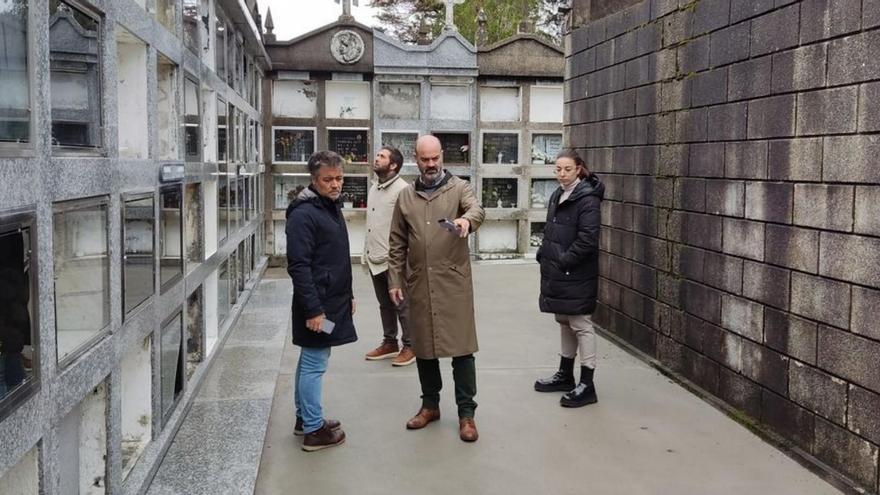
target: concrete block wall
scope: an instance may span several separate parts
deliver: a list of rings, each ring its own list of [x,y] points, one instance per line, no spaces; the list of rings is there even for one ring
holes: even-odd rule
[[[866,491],[877,494],[880,439],[880,324],[874,312],[880,305],[880,72],[880,2],[873,0],[646,0],[590,21],[571,32],[566,45],[566,135],[608,187],[602,215],[600,303],[594,321],[832,468]]]

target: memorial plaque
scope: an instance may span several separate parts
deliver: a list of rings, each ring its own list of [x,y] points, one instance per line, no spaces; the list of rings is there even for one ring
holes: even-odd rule
[[[311,179],[309,175],[274,175],[274,182],[275,209],[286,209],[289,204],[298,196],[301,191],[309,186]]]
[[[548,208],[552,194],[559,186],[558,181],[551,179],[537,179],[532,180],[531,201],[531,207],[534,208],[541,209]]]
[[[354,163],[368,163],[369,159],[368,144],[368,134],[367,130],[337,130],[328,130],[328,147],[331,151],[335,151],[348,161]]]
[[[444,163],[448,165],[453,164],[469,164],[470,141],[470,137],[468,133],[433,133],[440,140],[443,152],[443,157]]]
[[[389,83],[381,83],[379,86],[379,99],[378,103],[379,111],[379,117],[385,119],[420,119],[420,113],[421,93],[419,84]]]
[[[562,134],[533,134],[532,139],[531,154],[532,164],[554,164],[556,156],[562,149]]]
[[[487,178],[483,178],[483,206],[486,208],[517,208],[517,179]]]
[[[418,138],[418,133],[394,132],[384,132],[382,135],[382,146],[390,146],[399,150],[403,156],[404,163],[415,163],[415,144]]]
[[[483,164],[516,164],[518,161],[518,134],[508,133],[485,133],[483,136],[483,148],[482,150]]]
[[[314,130],[306,129],[277,129],[273,129],[274,137],[274,162],[307,162],[309,158],[315,151],[315,134]]]
[[[367,208],[367,198],[369,187],[369,182],[367,177],[354,176],[354,177],[349,176],[344,178],[342,193],[343,208]]]

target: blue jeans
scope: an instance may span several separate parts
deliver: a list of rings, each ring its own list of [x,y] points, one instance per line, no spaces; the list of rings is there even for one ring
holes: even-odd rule
[[[322,428],[324,419],[321,403],[322,393],[322,377],[326,370],[331,351],[330,347],[322,348],[313,348],[301,347],[299,359],[297,366],[294,385],[294,398],[297,417],[303,419],[303,430],[306,435]]]

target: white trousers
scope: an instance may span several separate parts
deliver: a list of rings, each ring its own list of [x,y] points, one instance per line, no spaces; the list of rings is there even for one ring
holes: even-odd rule
[[[560,324],[561,342],[561,355],[566,358],[573,359],[580,350],[580,360],[581,366],[585,366],[591,369],[595,369],[596,365],[596,334],[589,315],[569,315],[555,314],[555,320]]]

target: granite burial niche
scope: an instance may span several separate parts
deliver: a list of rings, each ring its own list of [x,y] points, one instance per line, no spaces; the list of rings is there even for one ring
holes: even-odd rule
[[[318,86],[314,81],[304,80],[278,80],[273,82],[272,112],[275,117],[312,119],[317,116]]]
[[[28,8],[26,0],[10,0],[5,3],[7,8],[3,16],[4,46],[3,69],[0,73],[0,90],[4,96],[0,101],[0,148],[6,143],[26,143],[30,141],[31,107],[30,103],[28,37]]]
[[[184,200],[185,210],[184,234],[185,258],[187,273],[190,273],[202,263],[204,259],[204,236],[202,235],[204,218],[204,210],[203,191],[201,183],[193,183],[185,185],[185,196]]]
[[[230,313],[230,288],[231,290],[229,258],[220,263],[218,270],[217,295],[217,305],[218,323],[222,325]]]
[[[118,127],[119,139],[119,154],[121,158],[147,159],[148,153],[149,135],[148,131],[147,72],[147,45],[121,26],[116,27],[117,66],[117,105],[118,121],[126,124]]]
[[[164,425],[173,411],[184,389],[185,358],[184,353],[183,324],[183,313],[177,313],[161,327],[160,356],[160,409],[162,416],[162,424]]]
[[[39,447],[35,446],[29,451],[13,466],[8,469],[0,478],[0,493],[4,494],[27,495],[40,495],[40,489]]]
[[[154,279],[155,269],[155,228],[156,220],[154,195],[150,193],[145,195],[124,196],[122,201],[123,215],[122,227],[123,231],[123,313],[125,317],[156,292]]]
[[[533,179],[531,182],[531,193],[530,197],[531,203],[531,207],[535,209],[545,209],[549,207],[551,195],[559,186],[558,180],[553,179]]]
[[[430,115],[433,120],[469,121],[472,115],[471,106],[471,90],[470,86],[464,85],[455,85],[433,84],[431,86]]]
[[[347,129],[330,128],[328,131],[328,149],[337,153],[350,163],[358,163],[363,164],[368,163],[370,157],[368,131],[367,129]]]
[[[546,225],[546,222],[530,222],[529,225],[530,230],[529,243],[529,250],[535,252],[539,249],[543,241],[544,235],[544,229]]]
[[[486,122],[516,122],[521,120],[521,105],[520,90],[518,86],[508,87],[500,87],[484,86],[480,88],[480,120]]]
[[[513,178],[484,178],[482,182],[482,204],[484,208],[517,208],[517,196],[518,192],[517,185],[517,179]]]
[[[187,300],[186,337],[187,362],[186,367],[186,373],[187,379],[190,379],[200,363],[204,360],[205,352],[205,329],[204,306],[205,295],[203,286],[199,286],[190,296]]]
[[[107,332],[110,321],[110,286],[109,277],[110,265],[108,245],[108,197],[58,203],[54,206],[53,229],[57,360],[66,364]]]
[[[325,83],[326,99],[326,111],[325,118],[330,119],[363,120],[371,119],[371,105],[370,82],[364,81],[332,80]]]
[[[419,83],[380,83],[378,86],[378,106],[379,118],[386,119],[411,119],[415,120],[420,119],[421,87]]]
[[[94,149],[102,146],[101,78],[102,68],[99,56],[99,47],[102,43],[102,28],[100,18],[89,11],[61,1],[52,1],[49,7],[49,40],[51,67],[50,76],[52,116],[52,144],[56,151],[70,151]]]
[[[440,140],[443,153],[444,165],[468,165],[470,161],[470,134],[458,132],[435,132],[432,134]]]
[[[106,493],[107,421],[107,384],[101,383],[94,389],[62,419],[58,429],[58,456],[65,461],[58,464],[59,485],[64,493],[74,493],[82,495],[97,495]]]
[[[157,68],[158,90],[156,99],[158,124],[159,152],[159,159],[174,160],[179,159],[178,130],[178,108],[177,99],[178,85],[177,78],[178,70],[176,65],[171,60],[160,54],[157,58]]]
[[[405,164],[415,164],[415,144],[419,136],[419,132],[381,132],[381,146],[389,146],[398,149],[401,153]]]
[[[189,76],[184,78],[184,117],[183,121],[184,131],[184,145],[185,157],[187,161],[201,161],[201,141],[200,124],[201,120],[200,115],[200,108],[199,87],[198,83]]]
[[[273,155],[275,163],[307,163],[308,159],[316,151],[316,128],[273,127]]]
[[[159,259],[160,281],[160,290],[163,292],[183,276],[183,244],[182,185],[163,186],[160,190],[160,228],[159,232],[160,244]]]
[[[484,132],[482,135],[482,164],[517,164],[519,161],[519,132]]]
[[[509,253],[513,253],[517,251],[518,234],[518,224],[514,221],[488,220],[481,225],[480,230],[483,234],[478,240],[480,252],[494,254]]]
[[[555,158],[562,148],[563,142],[563,137],[561,133],[533,133],[531,137],[531,163],[534,165],[550,165],[555,164]]]
[[[32,256],[34,245],[33,214],[19,214],[0,217],[0,419],[14,407],[38,388],[37,374],[39,361],[36,351],[38,347],[35,331],[36,301],[34,296],[36,271],[35,260]]]
[[[365,176],[356,176],[346,175],[344,179],[341,197],[343,204],[343,208],[350,209],[366,209],[367,205],[367,194],[369,190],[369,179]]]
[[[152,340],[148,336],[141,344],[135,346],[127,352],[121,363],[122,378],[121,389],[122,398],[121,403],[121,443],[123,478],[127,477],[144,450],[151,440],[152,434]]]
[[[291,202],[295,200],[300,193],[310,185],[311,181],[310,175],[306,174],[275,174],[273,183],[274,189],[274,208],[280,210],[285,210]]]

